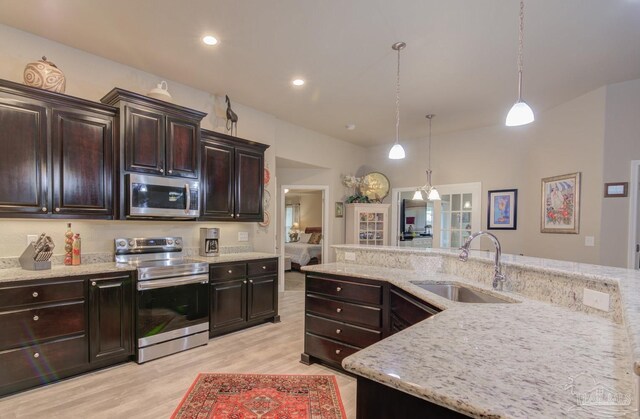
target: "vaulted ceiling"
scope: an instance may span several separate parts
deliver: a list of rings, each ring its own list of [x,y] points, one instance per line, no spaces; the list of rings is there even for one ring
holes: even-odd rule
[[[0,0],[1,23],[212,93],[227,94],[235,101],[275,115],[279,118],[356,144],[371,145],[394,141],[396,54],[390,45],[401,40],[408,44],[401,56],[401,139],[423,138],[428,130],[424,114],[435,113],[434,134],[502,123],[517,94],[516,62],[519,6],[518,0],[250,0],[234,1],[212,0],[54,0]],[[640,0],[527,0],[525,5],[524,66],[524,98],[538,113],[606,84],[640,78]],[[213,34],[221,43],[209,48],[200,41],[204,34]],[[300,76],[307,84],[295,89],[290,81]],[[345,130],[346,124],[355,124],[355,130]]]

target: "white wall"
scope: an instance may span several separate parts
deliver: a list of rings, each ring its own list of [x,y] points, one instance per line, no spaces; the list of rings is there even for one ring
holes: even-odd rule
[[[555,108],[538,113],[535,123],[522,127],[510,128],[498,125],[432,137],[432,157],[433,181],[436,185],[482,181],[482,227],[486,228],[487,190],[517,188],[519,193],[518,212],[518,229],[514,231],[493,231],[499,238],[506,253],[510,253],[597,263],[599,258],[599,247],[585,248],[584,235],[599,235],[602,170],[602,155],[604,123],[605,88],[584,95]],[[543,178],[577,171],[583,173],[581,226],[580,235],[540,234],[540,183]],[[377,167],[388,176],[393,188],[420,186],[426,182],[427,150],[427,138],[414,141],[403,141],[408,158],[400,161],[387,160],[389,144],[370,149],[368,164]],[[437,125],[437,116],[432,122]]]
[[[632,160],[640,160],[640,79],[609,85],[606,89],[606,105],[603,167],[604,171],[603,182],[630,182],[630,165]],[[627,247],[629,231],[628,227],[629,207],[629,198],[602,198],[601,264],[626,267],[628,251]]]

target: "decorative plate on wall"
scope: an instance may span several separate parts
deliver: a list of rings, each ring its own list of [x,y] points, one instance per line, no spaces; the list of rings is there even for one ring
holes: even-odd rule
[[[264,169],[264,186],[267,187],[270,181],[270,172],[268,168],[266,166]]]
[[[270,206],[271,195],[269,191],[265,189],[263,192],[263,206],[265,210],[268,210]]]
[[[367,185],[365,189],[361,192],[365,195],[371,200],[376,202],[380,202],[388,195],[390,188],[390,183],[387,177],[383,174],[379,172],[371,172],[364,177],[365,184]]]
[[[268,227],[270,223],[270,215],[268,211],[264,211],[263,222],[259,222],[258,225],[261,227]]]

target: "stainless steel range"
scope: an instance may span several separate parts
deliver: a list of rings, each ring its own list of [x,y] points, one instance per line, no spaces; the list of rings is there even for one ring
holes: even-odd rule
[[[161,238],[121,238],[115,239],[116,262],[132,264],[137,267],[136,328],[136,362],[141,363],[195,347],[207,344],[209,337],[209,274],[209,263],[183,258],[182,237],[165,237]]]

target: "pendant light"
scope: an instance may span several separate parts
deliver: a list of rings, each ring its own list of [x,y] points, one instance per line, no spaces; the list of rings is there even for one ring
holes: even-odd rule
[[[393,50],[397,51],[397,72],[396,95],[396,135],[395,142],[388,155],[389,159],[405,159],[405,152],[403,147],[399,143],[399,135],[400,113],[400,51],[406,47],[406,44],[403,42],[397,42],[392,45]]]
[[[534,115],[532,110],[527,103],[522,100],[522,85],[523,63],[523,37],[524,15],[524,0],[520,0],[519,28],[519,36],[518,59],[518,99],[517,101],[510,110],[506,118],[505,126],[517,126],[529,124],[535,120]]]
[[[421,187],[416,190],[412,199],[415,200],[424,200],[422,195],[423,191],[427,196],[427,199],[432,201],[441,199],[439,194],[436,188],[432,185],[431,174],[432,176],[431,163],[431,148],[432,126],[432,120],[435,115],[433,114],[429,114],[425,116],[429,121],[428,151],[428,167],[426,171],[427,179],[427,183]]]

